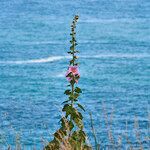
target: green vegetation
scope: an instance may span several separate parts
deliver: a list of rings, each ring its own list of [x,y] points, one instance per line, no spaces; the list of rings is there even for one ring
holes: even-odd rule
[[[80,77],[80,75],[78,71],[78,65],[76,53],[80,52],[76,50],[76,46],[77,44],[75,34],[76,36],[76,34],[75,30],[77,21],[79,17],[77,16],[75,16],[72,23],[71,28],[71,37],[72,37],[70,42],[71,44],[70,50],[68,53],[72,56],[72,60],[71,58],[70,62],[67,73],[66,72],[66,77],[69,82],[68,89],[64,92],[68,97],[68,99],[67,100],[63,102],[64,106],[62,110],[65,114],[65,116],[64,116],[60,119],[61,125],[60,129],[57,130],[54,134],[54,139],[47,145],[45,149],[48,150],[54,150],[59,149],[65,146],[65,149],[79,150],[82,149],[87,149],[91,148],[87,145],[86,140],[86,133],[84,132],[83,117],[81,111],[84,111],[84,109],[82,105],[80,104],[78,100],[79,96],[82,92],[82,90],[78,87],[75,85],[77,84]]]

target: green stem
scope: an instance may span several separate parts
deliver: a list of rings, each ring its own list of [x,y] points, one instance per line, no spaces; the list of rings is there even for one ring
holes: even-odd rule
[[[74,94],[74,84],[71,84],[71,92],[73,96]],[[71,104],[73,108],[74,99],[72,99]]]
[[[75,41],[73,41],[73,55],[72,53],[73,59],[72,57],[73,61],[73,67],[75,63],[74,60],[75,52],[74,54],[75,46]],[[74,34],[73,35],[72,39],[75,39]]]
[[[75,37],[75,27],[77,18],[76,20],[76,17],[72,23],[72,29],[71,27],[72,34],[71,32],[72,38],[72,65],[75,66],[75,58],[74,60],[75,56],[75,48],[76,44]],[[73,82],[74,83],[70,83],[71,87],[71,91],[72,97],[74,95],[75,83]],[[74,107],[74,99],[72,99],[71,102],[71,106]],[[72,121],[72,115],[70,118],[70,121]],[[74,76],[73,79],[74,81]]]

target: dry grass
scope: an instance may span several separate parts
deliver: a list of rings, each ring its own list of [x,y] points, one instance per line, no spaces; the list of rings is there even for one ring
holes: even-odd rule
[[[91,150],[89,149],[97,150],[101,150],[105,149],[112,150],[121,150],[125,148],[126,146],[126,149],[133,150],[137,149],[140,150],[148,150],[146,149],[150,148],[150,115],[148,116],[148,120],[147,135],[144,139],[142,135],[139,127],[139,123],[137,117],[135,117],[134,124],[133,128],[136,140],[135,138],[134,142],[133,139],[127,134],[129,133],[128,128],[128,121],[126,121],[126,132],[123,133],[117,137],[114,136],[116,136],[113,132],[112,128],[113,116],[113,111],[109,117],[108,115],[105,108],[103,106],[104,118],[105,122],[107,131],[107,137],[109,141],[110,144],[108,145],[100,145],[102,144],[98,142],[101,141],[98,137],[97,139],[97,131],[94,126],[94,122],[92,116],[92,114],[90,114],[91,131],[93,134],[93,141],[96,143],[93,145],[85,148],[84,149],[82,145],[80,148],[76,149],[76,142],[75,140],[73,145],[69,141],[69,136],[67,136],[64,138],[63,139],[61,132],[59,135],[62,139],[63,140],[59,142],[60,147],[57,149],[64,150]],[[21,142],[21,139],[19,134],[15,131],[16,135],[15,142],[15,146],[12,147],[7,141],[6,137],[1,135],[0,138],[1,143],[3,143],[4,147],[2,148],[0,148],[0,150],[5,150],[7,146],[7,149],[10,150],[28,150],[28,148],[25,148]],[[48,141],[47,141],[43,138],[41,138],[41,146],[42,144],[41,149],[44,149],[45,146],[48,145]],[[29,149],[32,150],[38,150],[40,149],[35,147],[37,146],[31,146],[33,147]],[[49,150],[57,150],[52,147],[49,147]],[[67,122],[66,125],[67,127]],[[69,133],[69,128],[68,131]]]

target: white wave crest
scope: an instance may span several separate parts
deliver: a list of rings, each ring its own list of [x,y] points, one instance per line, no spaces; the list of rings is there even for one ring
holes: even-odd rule
[[[136,19],[130,18],[121,18],[107,19],[92,18],[88,18],[80,20],[80,22],[87,23],[114,23],[118,22],[125,23],[130,23],[141,22],[150,21],[149,19],[145,18],[134,18]]]
[[[26,64],[41,63],[52,62],[64,59],[68,59],[72,57],[68,56],[50,56],[50,57],[38,59],[27,60],[15,61],[0,61],[0,64]],[[100,54],[102,55],[97,55],[89,56],[83,55],[79,57],[82,58],[87,59],[98,58],[96,59],[100,58],[98,59],[103,58],[150,58],[150,55],[148,54]]]
[[[41,63],[52,62],[63,59],[68,58],[68,56],[51,56],[51,57],[39,59],[26,60],[16,61],[0,61],[0,64],[26,64]]]
[[[93,58],[149,58],[150,56],[149,54],[123,54],[119,53],[121,54],[103,54],[99,55],[87,56],[80,56],[83,58],[90,58],[88,59]]]

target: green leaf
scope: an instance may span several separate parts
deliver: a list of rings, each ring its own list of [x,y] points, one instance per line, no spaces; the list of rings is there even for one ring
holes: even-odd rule
[[[76,53],[79,53],[79,51],[77,50],[73,51]]]
[[[69,95],[71,94],[71,91],[70,90],[66,90],[64,93],[64,94]]]
[[[75,142],[76,147],[79,146],[79,150],[82,144],[85,144],[86,139],[86,135],[84,131],[82,130],[78,130],[73,132],[71,137],[73,140],[73,142]],[[78,146],[78,144],[79,144],[79,145]]]
[[[74,56],[73,59],[77,59],[77,56]]]
[[[72,77],[72,72],[71,72],[65,77]]]
[[[70,50],[74,50],[74,46],[72,46],[71,45]]]
[[[72,137],[76,142],[78,138],[78,134],[77,131],[74,131],[72,134]]]
[[[71,96],[70,95],[69,100],[74,100],[74,98],[75,97]]]
[[[74,54],[72,52],[68,51],[67,53],[70,54]]]
[[[62,111],[66,111],[69,106],[69,104],[65,104],[62,110]]]
[[[64,104],[70,101],[71,100],[67,100],[62,103],[63,104]]]
[[[83,117],[82,114],[79,112],[78,111],[78,116],[82,121]]]
[[[75,60],[70,60],[70,65],[72,65],[74,61]]]
[[[69,121],[69,126],[70,132],[74,127],[74,126],[73,122]]]
[[[68,121],[65,117],[62,117],[60,121],[61,123],[62,128],[65,128]]]
[[[76,99],[80,96],[79,95],[78,93],[74,93],[74,99]]]
[[[71,131],[74,127],[74,125],[72,121],[68,121],[66,117],[64,117],[60,120],[61,122],[61,126],[63,127],[59,128],[63,131],[66,131],[68,129]]]
[[[78,87],[76,87],[75,90],[75,92],[80,93],[82,93],[82,90]]]
[[[86,139],[86,135],[84,131],[82,130],[79,131],[79,136],[82,140],[84,143]]]
[[[70,82],[72,85],[75,84],[75,80],[71,80]]]
[[[76,108],[72,108],[72,113],[71,111],[72,118],[81,119],[82,121],[83,117],[82,114],[79,112],[78,111]]]
[[[72,104],[65,104],[62,110],[63,111],[67,112],[66,113],[66,117],[68,117],[68,115],[72,114],[74,112],[74,108],[70,105]]]
[[[75,63],[74,65],[78,66],[79,63]]]
[[[57,130],[54,134],[55,139],[60,142],[62,141],[64,136],[65,136],[65,131],[61,129]]]
[[[82,120],[78,118],[74,118],[74,121],[79,128],[82,129],[83,127],[83,125]]]
[[[79,103],[77,104],[79,108],[80,108],[84,111],[85,111],[84,107],[80,104]]]
[[[75,80],[79,80],[80,76],[79,75],[75,75]]]

